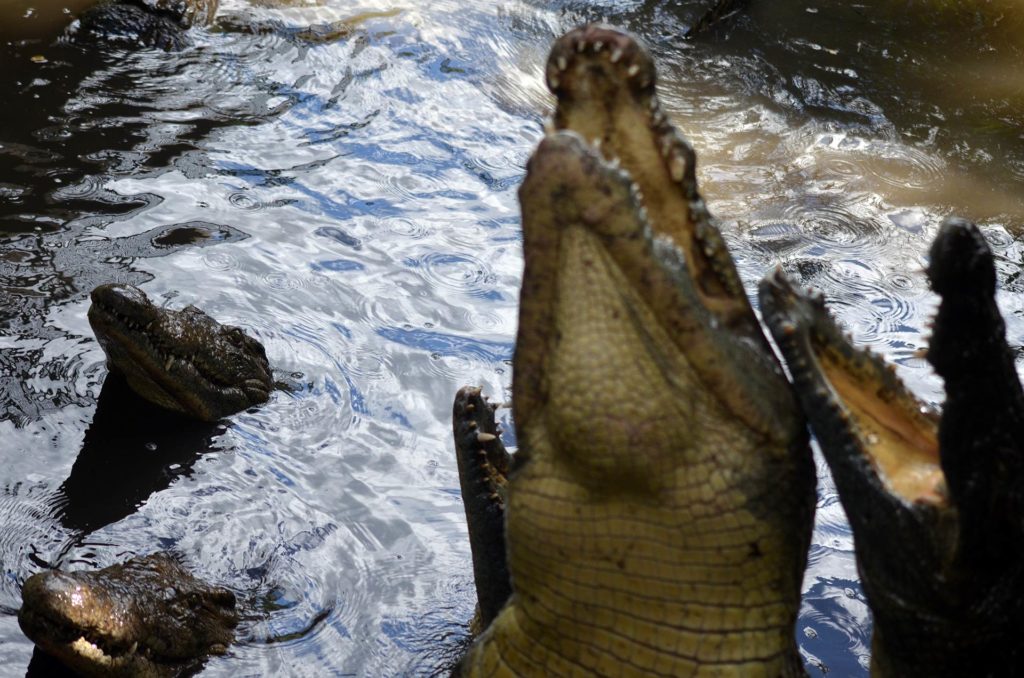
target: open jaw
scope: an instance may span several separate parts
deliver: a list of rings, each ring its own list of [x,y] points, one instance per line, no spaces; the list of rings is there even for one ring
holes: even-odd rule
[[[237,619],[234,595],[225,589],[210,586],[194,578],[170,554],[156,553],[100,570],[72,572],[48,571],[34,575],[25,582],[22,591],[22,606],[18,614],[19,624],[27,636],[42,649],[85,676],[176,676],[209,653],[223,653],[232,640]]]
[[[113,370],[123,373],[134,390],[155,404],[191,416],[211,421],[266,401],[273,384],[271,373],[263,347],[237,327],[221,325],[197,308],[190,306],[180,311],[159,308],[153,305],[142,291],[128,285],[102,285],[93,290],[89,320]]]
[[[619,162],[641,189],[643,206],[655,233],[670,237],[680,247],[702,305],[722,322],[761,340],[761,333],[726,245],[717,231],[697,190],[695,152],[663,113],[655,89],[656,75],[653,60],[633,37],[609,26],[591,25],[572,30],[554,44],[546,68],[547,84],[558,100],[553,119],[554,128],[575,130],[614,164]]]
[[[773,334],[789,367],[804,409],[832,464],[840,465],[872,486],[871,494],[885,493],[909,505],[919,503],[939,507],[948,507],[948,497],[939,457],[938,416],[907,389],[895,374],[893,367],[868,350],[855,348],[826,309],[823,296],[797,289],[781,270],[777,270],[761,283],[761,303],[765,322]]]
[[[691,149],[653,107],[653,66],[632,37],[606,27],[589,27],[568,33],[553,46],[548,79],[559,98],[554,128],[537,146],[520,191],[525,262],[513,375],[513,403],[519,448],[510,473],[505,501],[508,568],[514,589],[509,601],[465,657],[462,674],[616,675],[624,672],[689,675],[704,671],[801,675],[793,631],[814,506],[814,475],[803,422],[781,370],[759,330],[730,257],[696,190]],[[456,400],[456,448],[460,447],[459,415],[467,410]],[[662,225],[675,218],[681,236]]]
[[[852,345],[826,310],[821,296],[797,289],[779,270],[761,282],[760,296],[764,318],[785,358],[805,412],[830,468],[855,537],[858,568],[873,616],[872,675],[989,676],[1024,674],[1024,649],[1018,639],[1024,619],[1024,511],[1024,397],[995,298],[994,258],[978,228],[964,220],[946,219],[931,247],[928,280],[941,297],[928,350],[928,360],[945,383],[946,397],[941,419],[914,397],[880,358]]]

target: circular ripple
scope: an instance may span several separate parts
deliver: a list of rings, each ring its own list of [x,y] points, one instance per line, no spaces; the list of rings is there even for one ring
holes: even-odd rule
[[[434,234],[435,230],[422,222],[418,222],[402,217],[394,217],[380,220],[378,224],[382,225],[387,232],[413,240],[423,239]]]
[[[62,201],[77,200],[84,200],[93,198],[104,192],[105,180],[97,176],[87,176],[77,183],[61,187],[53,191],[52,195],[54,199]]]
[[[403,204],[409,204],[443,189],[443,185],[438,179],[420,174],[407,173],[399,175],[385,175],[379,182],[384,192],[397,197]]]
[[[471,308],[461,308],[460,314],[470,329],[487,332],[503,326],[503,318],[497,313],[476,310]]]
[[[862,169],[890,186],[911,189],[930,189],[943,181],[946,167],[945,161],[940,157],[909,146],[871,143],[870,154],[862,164]]]
[[[1003,251],[1010,247],[1014,242],[1014,238],[1001,227],[987,227],[982,230],[982,234],[993,250],[999,252]]]
[[[492,290],[496,282],[496,278],[489,265],[472,255],[453,253],[431,252],[417,262],[424,271],[428,280],[445,288],[460,290],[476,295]]]
[[[227,253],[214,251],[206,254],[202,257],[203,262],[208,268],[219,271],[226,271],[238,268],[239,263],[236,257]]]
[[[920,314],[915,304],[905,296],[895,292],[880,273],[861,261],[840,260],[826,270],[820,281],[833,315],[849,330],[857,344],[891,344],[896,338],[885,336],[895,332],[905,332],[912,329],[919,320]]]
[[[817,209],[813,214],[803,214],[801,220],[805,233],[813,240],[820,240],[827,248],[852,251],[873,252],[880,250],[885,242],[885,230],[878,221],[871,219],[862,219],[838,206]]]
[[[229,203],[234,207],[245,210],[257,210],[263,208],[263,203],[257,199],[243,192],[232,193],[228,198]]]
[[[347,352],[342,362],[346,366],[348,375],[361,379],[370,380],[380,380],[392,375],[392,365],[391,356],[383,351],[378,351],[362,348],[357,348]]]

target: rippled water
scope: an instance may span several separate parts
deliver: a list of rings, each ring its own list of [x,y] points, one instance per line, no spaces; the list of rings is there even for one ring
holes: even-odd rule
[[[236,590],[248,615],[230,655],[209,660],[208,675],[428,675],[443,671],[463,649],[475,598],[450,434],[450,401],[461,384],[478,383],[500,400],[508,395],[521,261],[517,187],[549,106],[540,70],[552,37],[581,21],[603,18],[633,29],[650,43],[661,68],[663,104],[698,149],[700,179],[749,285],[777,264],[825,291],[844,325],[900,365],[901,374],[926,400],[941,402],[941,386],[918,356],[934,301],[922,277],[925,249],[941,218],[953,212],[979,220],[999,259],[1011,343],[1021,336],[1020,232],[1024,223],[1024,119],[1014,21],[956,11],[898,14],[845,3],[751,3],[744,13],[694,41],[683,41],[687,4],[645,2],[326,2],[281,11],[224,1],[222,30],[195,31],[196,46],[180,54],[79,49],[43,41],[3,46],[5,109],[0,115],[0,388],[6,405],[0,423],[0,675],[23,675],[33,652],[13,617],[24,578],[45,566],[98,567],[157,549],[174,549],[201,576]],[[278,373],[298,387],[218,427],[185,429],[138,414],[114,393],[96,405],[106,369],[85,317],[90,287],[114,280],[141,284],[151,297],[176,308],[193,302],[222,321],[244,326],[265,344]],[[852,558],[852,537],[823,466],[818,519],[797,634],[812,674],[865,675],[871,625]],[[309,42],[298,29],[348,19],[351,27],[331,41]],[[259,31],[238,30],[239,21],[262,25]]]

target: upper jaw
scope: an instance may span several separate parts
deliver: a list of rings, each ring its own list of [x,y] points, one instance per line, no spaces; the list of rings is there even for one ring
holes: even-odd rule
[[[655,90],[656,78],[652,59],[633,37],[616,29],[600,25],[588,25],[569,32],[554,43],[546,68],[548,86],[558,99],[552,125],[557,129],[572,129],[601,152],[604,159],[625,169],[637,185],[648,220],[656,235],[669,237],[680,247],[702,304],[722,323],[751,337],[762,337],[731,257],[696,187],[696,155],[662,110]]]
[[[890,511],[913,511],[925,505],[935,508],[947,507],[948,499],[938,456],[938,418],[903,385],[891,366],[867,349],[855,348],[826,309],[822,295],[798,289],[779,268],[760,283],[759,294],[764,322],[771,332],[789,368],[795,388],[805,412],[833,470],[842,496],[846,488],[850,503],[859,505],[850,515],[851,522],[866,516],[861,510],[876,502],[884,502]]]
[[[632,181],[629,200],[642,225],[635,228],[651,243],[639,248],[640,238],[633,237],[628,248],[619,243],[605,249],[626,277],[648,287],[640,290],[641,297],[689,359],[707,388],[751,428],[771,439],[790,438],[803,426],[779,366],[750,305],[730,253],[696,186],[696,153],[663,113],[656,94],[654,64],[647,52],[630,35],[603,25],[589,25],[571,31],[554,43],[546,68],[548,84],[557,99],[552,128],[577,133],[618,177]],[[786,394],[779,398],[764,398],[764,393],[773,391]],[[523,201],[530,196],[521,191]]]

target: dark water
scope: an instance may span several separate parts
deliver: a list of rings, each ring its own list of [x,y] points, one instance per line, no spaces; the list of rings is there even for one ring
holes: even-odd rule
[[[308,43],[296,32],[195,31],[196,47],[179,54],[82,49],[39,41],[0,48],[0,393],[0,675],[23,676],[33,651],[15,623],[21,581],[44,566],[98,567],[157,549],[174,549],[203,577],[236,590],[250,614],[230,655],[209,660],[207,675],[430,675],[446,668],[463,647],[474,602],[468,547],[450,438],[450,402],[459,385],[477,383],[501,400],[508,393],[521,261],[517,186],[550,104],[540,80],[551,39],[582,20],[607,19],[636,31],[649,42],[661,68],[663,104],[698,149],[700,179],[749,285],[778,263],[825,292],[849,330],[896,362],[903,377],[928,400],[941,403],[941,386],[917,356],[934,303],[921,275],[924,251],[941,218],[953,212],[979,220],[999,259],[1011,343],[1023,334],[1019,234],[1024,226],[1024,78],[1015,16],[990,2],[979,15],[964,3],[819,3],[750,2],[745,13],[691,42],[681,39],[691,5],[671,2],[528,2],[340,3],[277,10],[223,2],[222,16],[299,27],[354,17],[351,32],[324,43]],[[176,308],[191,303],[261,338],[276,369],[300,386],[215,428],[186,427],[139,412],[114,393],[96,404],[107,371],[85,318],[89,289],[110,280],[141,284],[151,297]],[[871,625],[852,558],[852,539],[830,480],[822,470],[817,527],[797,634],[813,675],[866,675]]]

